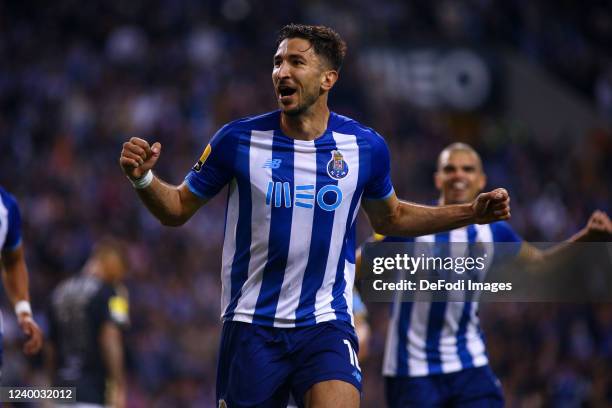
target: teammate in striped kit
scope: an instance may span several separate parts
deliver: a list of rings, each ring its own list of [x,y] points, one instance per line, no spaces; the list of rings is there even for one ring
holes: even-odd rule
[[[31,307],[29,301],[29,284],[27,266],[25,260],[25,255],[22,243],[21,228],[21,218],[18,204],[14,197],[0,186],[0,240],[2,276],[5,290],[15,309],[19,326],[28,338],[24,345],[23,350],[26,355],[36,354],[42,347],[43,339],[41,330],[33,319]],[[2,360],[2,331],[0,327],[0,365]]]
[[[147,208],[165,225],[181,225],[224,186],[229,185],[222,267],[222,317],[224,321],[218,370],[217,393],[219,405],[228,407],[285,406],[290,392],[300,407],[358,407],[361,383],[352,313],[352,290],[354,279],[355,220],[360,204],[364,208],[375,230],[390,235],[422,235],[476,223],[486,223],[510,217],[509,199],[505,190],[500,189],[481,195],[471,203],[457,206],[425,207],[399,201],[394,193],[389,176],[389,152],[383,139],[374,131],[349,118],[330,112],[327,105],[328,93],[336,82],[346,47],[339,35],[329,28],[318,26],[288,25],[281,30],[274,59],[272,78],[279,107],[278,111],[235,121],[222,127],[211,140],[197,163],[180,186],[169,185],[154,176],[150,170],[159,158],[162,145],[134,137],[123,146],[120,163]]]
[[[490,369],[478,317],[478,305],[477,301],[457,302],[402,302],[398,296],[394,302],[391,320],[388,329],[383,368],[383,374],[386,378],[386,390],[388,403],[391,408],[452,406],[471,407],[492,407],[503,406],[503,398],[499,382]],[[435,180],[436,187],[440,192],[439,205],[457,204],[471,202],[485,186],[486,180],[479,155],[468,144],[454,143],[440,152]],[[517,242],[513,255],[505,251],[503,256],[514,255],[527,262],[541,261],[562,251],[567,245],[562,243],[544,252],[537,249],[521,239],[506,222],[502,221],[486,225],[471,225],[446,232],[416,237],[415,242]],[[585,228],[567,241],[609,240],[612,229],[610,221],[605,213],[596,210]],[[393,237],[377,237],[387,242],[408,242],[412,239]],[[486,246],[488,253],[492,247]]]

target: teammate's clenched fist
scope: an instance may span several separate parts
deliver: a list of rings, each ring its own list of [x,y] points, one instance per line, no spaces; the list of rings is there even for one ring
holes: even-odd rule
[[[595,210],[592,214],[588,221],[587,225],[583,228],[582,233],[584,237],[583,240],[588,241],[594,241],[609,242],[612,238],[612,222],[606,213],[600,210]]]
[[[510,219],[510,198],[506,190],[502,188],[499,188],[487,193],[482,193],[478,195],[472,204],[472,207],[474,211],[476,223],[481,224]]]
[[[161,144],[157,142],[150,146],[148,142],[142,139],[133,136],[129,141],[123,144],[123,147],[119,161],[123,171],[130,179],[135,180],[142,178],[146,174],[148,170],[152,169],[160,156],[161,148]]]

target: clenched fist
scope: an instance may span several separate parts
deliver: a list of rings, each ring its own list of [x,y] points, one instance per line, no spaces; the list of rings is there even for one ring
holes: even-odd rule
[[[581,232],[583,241],[602,242],[609,242],[612,238],[612,222],[606,213],[600,210],[598,210],[593,212],[586,225]]]
[[[161,144],[157,142],[150,146],[148,142],[142,139],[133,136],[129,141],[123,144],[123,147],[119,161],[123,171],[130,179],[135,180],[139,179],[145,175],[148,170],[152,169],[160,156],[161,148]]]
[[[485,224],[497,221],[506,220],[510,219],[510,199],[506,190],[502,188],[499,188],[487,193],[482,193],[478,195],[471,205],[474,212],[475,222],[479,224]]]

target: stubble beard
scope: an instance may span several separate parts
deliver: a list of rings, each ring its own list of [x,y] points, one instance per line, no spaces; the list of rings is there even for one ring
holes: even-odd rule
[[[300,103],[294,109],[283,110],[284,114],[291,117],[295,117],[299,116],[303,114],[315,104],[319,97],[319,94],[315,92],[305,95],[304,100]]]

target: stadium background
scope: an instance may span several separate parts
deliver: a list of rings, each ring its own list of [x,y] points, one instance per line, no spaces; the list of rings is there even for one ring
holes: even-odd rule
[[[400,198],[429,203],[437,197],[431,182],[436,156],[441,147],[456,140],[470,143],[482,154],[490,185],[507,187],[513,200],[513,227],[530,241],[559,241],[580,229],[593,209],[611,210],[610,176],[612,172],[612,10],[608,2],[458,1],[302,1],[273,3],[248,0],[104,1],[59,0],[51,3],[32,1],[0,2],[0,183],[15,194],[21,203],[33,303],[37,320],[44,326],[50,291],[59,280],[78,272],[96,238],[111,233],[126,240],[133,267],[128,278],[132,325],[126,336],[130,407],[212,406],[219,330],[220,258],[225,200],[223,192],[182,229],[163,228],[145,211],[117,165],[122,142],[134,135],[164,144],[157,173],[169,182],[180,183],[217,127],[232,119],[275,108],[270,78],[276,32],[289,21],[333,25],[347,39],[349,54],[330,103],[333,110],[351,116],[383,133],[391,149],[393,181]],[[600,407],[612,405],[612,308],[608,305],[486,304],[481,312],[492,366],[501,379],[510,406]],[[5,331],[4,384],[28,385],[45,383],[41,359],[26,360],[19,352],[18,333],[5,299]],[[387,308],[371,304],[374,330],[370,357],[364,366],[364,407],[379,406],[383,397],[380,363],[384,337],[381,327]],[[368,237],[367,224],[361,219],[360,239]]]

